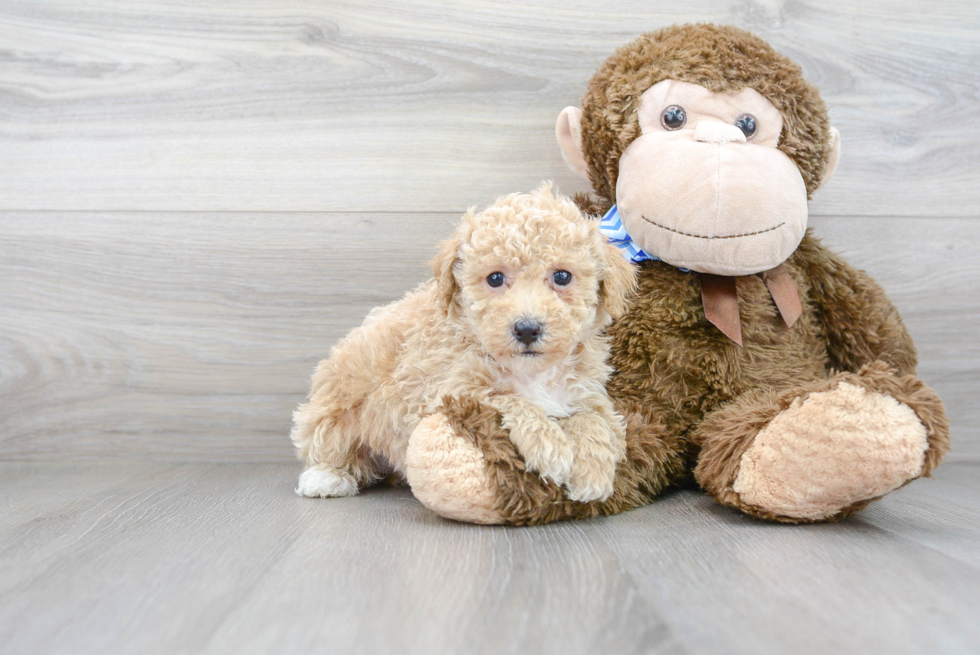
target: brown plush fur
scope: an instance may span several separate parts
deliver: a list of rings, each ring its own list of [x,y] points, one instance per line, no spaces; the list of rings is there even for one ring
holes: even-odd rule
[[[948,427],[942,404],[934,392],[915,377],[916,351],[897,311],[873,279],[829,252],[809,232],[784,265],[798,287],[803,313],[793,328],[786,328],[760,276],[736,278],[744,347],[737,346],[705,318],[698,275],[652,260],[639,264],[638,293],[627,313],[610,327],[612,376],[608,383],[609,396],[627,423],[627,459],[618,465],[613,496],[603,503],[575,503],[565,500],[559,488],[527,473],[493,410],[468,399],[447,400],[443,410],[456,428],[481,450],[496,485],[498,522],[522,525],[616,513],[648,503],[668,487],[686,483],[693,471],[702,487],[723,503],[760,518],[790,522],[808,522],[806,516],[777,514],[742,501],[732,487],[744,455],[760,432],[791,404],[846,382],[872,390],[911,410],[924,427],[920,475],[928,475],[949,448]],[[638,134],[636,111],[639,98],[650,86],[666,78],[692,82],[722,93],[752,87],[783,112],[784,126],[779,148],[798,165],[809,194],[821,183],[831,155],[826,111],[818,93],[803,80],[798,68],[759,39],[736,28],[690,25],[667,28],[644,36],[617,51],[593,77],[583,101],[582,144],[596,196],[579,195],[575,200],[586,213],[603,214],[613,203],[621,154]],[[863,507],[874,498],[860,498],[821,520],[839,519]]]

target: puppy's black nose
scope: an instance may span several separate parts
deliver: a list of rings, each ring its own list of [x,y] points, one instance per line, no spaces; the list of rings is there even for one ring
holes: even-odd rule
[[[516,338],[521,342],[527,345],[530,345],[539,339],[541,334],[541,325],[537,321],[529,320],[521,320],[514,324],[513,331]]]

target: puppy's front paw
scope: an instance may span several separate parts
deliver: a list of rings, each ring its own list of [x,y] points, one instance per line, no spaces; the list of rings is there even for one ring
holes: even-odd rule
[[[609,460],[581,458],[575,462],[566,486],[567,490],[567,497],[571,500],[580,502],[605,501],[612,495],[614,489],[615,469],[615,462]]]
[[[575,451],[575,460],[567,486],[567,498],[580,502],[604,501],[612,495],[617,464],[625,455],[625,433],[620,423],[609,421],[597,412],[584,411],[558,421]]]
[[[358,491],[357,486],[353,479],[348,475],[335,469],[320,469],[315,466],[307,469],[300,475],[298,485],[295,491],[297,495],[307,497],[340,497],[356,495]]]
[[[574,452],[559,424],[552,420],[531,420],[511,429],[511,439],[524,459],[528,470],[536,472],[543,478],[551,480],[560,485],[565,484],[571,475],[574,458]]]

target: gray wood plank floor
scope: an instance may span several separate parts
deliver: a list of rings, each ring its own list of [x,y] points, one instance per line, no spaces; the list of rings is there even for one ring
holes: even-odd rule
[[[980,653],[980,465],[954,464],[939,468],[935,479],[918,481],[838,525],[782,526],[759,522],[723,508],[696,492],[673,493],[654,505],[615,517],[530,528],[490,528],[452,523],[429,513],[403,488],[376,488],[350,499],[308,500],[292,495],[296,467],[282,464],[42,463],[0,463],[0,652],[7,653],[771,653]]]

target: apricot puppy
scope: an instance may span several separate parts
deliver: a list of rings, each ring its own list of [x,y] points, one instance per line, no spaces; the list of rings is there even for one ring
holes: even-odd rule
[[[291,438],[306,466],[295,492],[308,497],[348,496],[394,472],[405,474],[406,452],[411,434],[424,417],[437,413],[445,396],[471,396],[497,409],[528,468],[566,488],[568,498],[581,501],[604,500],[612,493],[615,467],[625,454],[625,434],[621,417],[615,413],[606,394],[608,344],[603,328],[622,313],[635,283],[632,267],[598,232],[597,222],[586,220],[570,200],[554,194],[549,183],[529,194],[510,194],[478,214],[470,209],[432,262],[434,277],[398,302],[374,310],[315,369],[309,401],[296,409]]]

